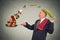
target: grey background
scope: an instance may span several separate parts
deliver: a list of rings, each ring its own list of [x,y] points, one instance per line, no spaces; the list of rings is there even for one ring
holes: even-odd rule
[[[51,11],[53,16],[57,17],[56,18],[56,19],[54,23],[54,29],[55,29],[53,34],[49,34],[48,32],[47,36],[47,40],[59,40],[60,38],[60,23],[59,25],[60,19],[60,2],[59,4],[60,1],[56,0],[0,0],[0,40],[31,40],[33,32],[33,31],[26,28],[20,25],[22,22],[26,21],[30,24],[32,24],[30,25],[34,24],[35,21],[39,18],[38,15],[40,9],[47,9]],[[22,15],[20,15],[20,17],[17,21],[18,26],[16,27],[7,27],[5,26],[6,22],[10,19],[10,16],[15,14],[16,12],[16,11],[20,10],[21,8],[23,10]],[[39,5],[42,7],[38,8],[37,6],[33,7],[29,6],[30,4],[34,3]],[[22,8],[24,4],[25,5],[26,4],[28,6],[26,8]],[[47,17],[50,19],[50,18],[48,15]]]

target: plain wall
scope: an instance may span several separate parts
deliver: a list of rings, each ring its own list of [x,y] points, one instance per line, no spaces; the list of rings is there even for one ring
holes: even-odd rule
[[[2,0],[0,2],[0,40],[31,40],[33,32],[33,30],[30,30],[20,25],[22,22],[27,21],[30,25],[31,23],[31,25],[35,23],[35,21],[39,18],[38,15],[40,9],[47,9],[51,11],[52,15],[56,17],[56,19],[54,23],[54,33],[53,34],[49,34],[48,32],[47,37],[46,39],[49,40],[59,40],[60,36],[59,35],[60,31],[59,27],[60,29],[59,24],[60,20],[59,22],[59,14],[60,10],[59,6],[60,8],[59,4],[60,5],[59,1],[53,0],[55,1],[51,0],[4,0],[6,1]],[[7,27],[5,26],[6,22],[10,19],[10,16],[15,14],[16,12],[16,11],[20,10],[21,8],[23,10],[22,14],[21,14],[19,19],[17,21],[17,25],[19,26],[15,27]],[[33,7],[29,5],[32,4],[36,4],[42,6],[39,8],[36,6]],[[26,3],[26,8],[23,8],[23,4],[24,6]],[[48,16],[46,17],[50,19],[50,17]]]

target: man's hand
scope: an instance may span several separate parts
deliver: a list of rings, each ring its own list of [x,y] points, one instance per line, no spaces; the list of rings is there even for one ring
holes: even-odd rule
[[[53,23],[54,23],[54,22],[56,18],[57,17],[53,17],[53,19],[52,17],[50,21]]]
[[[21,23],[22,26],[26,26],[27,24],[27,22],[25,22]]]

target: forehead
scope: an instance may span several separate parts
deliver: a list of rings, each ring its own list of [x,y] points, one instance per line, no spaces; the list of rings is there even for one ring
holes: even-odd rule
[[[46,14],[45,10],[40,10],[40,12],[38,13],[42,14]]]
[[[44,12],[44,13],[46,12],[42,9],[41,11],[40,9],[40,12]]]

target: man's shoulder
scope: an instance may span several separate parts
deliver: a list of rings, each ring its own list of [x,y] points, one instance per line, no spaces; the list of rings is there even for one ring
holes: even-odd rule
[[[34,22],[36,23],[41,20],[39,19],[38,19]]]
[[[41,20],[39,18],[38,20],[37,18],[36,23]],[[48,20],[48,23],[50,23],[50,21],[47,17],[46,19]]]

